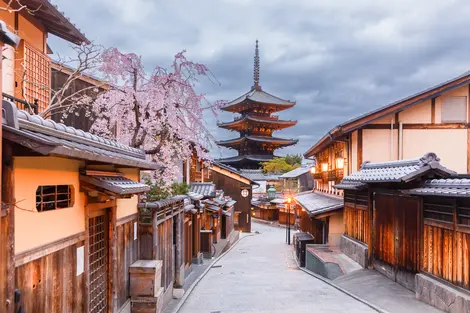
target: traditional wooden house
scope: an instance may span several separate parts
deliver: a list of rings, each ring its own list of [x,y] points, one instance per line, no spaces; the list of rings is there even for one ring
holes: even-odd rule
[[[189,185],[190,184],[195,182],[198,183],[211,182],[210,171],[206,166],[204,161],[199,159],[195,151],[190,158],[182,163],[182,177],[183,177],[182,181]]]
[[[283,193],[290,194],[292,195],[310,190],[313,190],[314,185],[313,182],[313,177],[311,171],[312,167],[299,167],[280,176],[281,182],[281,188]]]
[[[237,170],[233,168],[217,162],[212,163],[210,168],[212,181],[215,185],[217,189],[223,189],[225,195],[231,197],[236,203],[234,207],[233,218],[235,229],[244,232],[251,232],[251,214],[252,186],[258,186],[257,183],[244,176]]]
[[[27,312],[118,312],[129,306],[129,266],[138,259],[139,237],[137,231],[137,194],[147,191],[149,186],[140,183],[140,169],[157,169],[158,165],[145,160],[144,152],[109,140],[17,110],[15,105],[3,100],[2,126],[3,130],[2,198],[5,208],[1,211],[8,216],[8,228],[2,230],[2,243],[10,247],[7,282],[8,290],[6,299],[10,301],[6,312],[17,312],[20,306]],[[21,300],[13,303],[13,288],[17,289]]]
[[[409,159],[433,151],[440,156],[443,165],[452,167],[456,172],[464,174],[470,173],[470,154],[469,127],[470,117],[469,100],[470,72],[459,76],[400,100],[384,106],[378,109],[350,120],[333,128],[303,155],[307,158],[315,158],[317,162],[315,177],[316,189],[325,191],[334,192],[333,185],[339,183],[341,178],[359,170],[364,161],[381,162]]]
[[[341,247],[343,251],[364,266],[372,267],[392,279],[417,293],[417,297],[448,312],[463,312],[470,309],[470,296],[458,290],[460,287],[469,292],[470,269],[468,243],[469,226],[467,196],[467,180],[447,178],[457,174],[440,165],[438,157],[433,153],[427,153],[424,157],[417,159],[377,163],[364,163],[359,171],[346,177],[336,187],[344,190],[345,204],[345,233],[341,240]],[[455,305],[446,301],[450,297],[455,298]],[[453,288],[443,287],[443,282]]]
[[[252,191],[253,193],[253,197],[261,197],[267,194],[267,191],[271,185],[277,190],[281,190],[281,182],[280,178],[281,174],[275,173],[264,173],[263,170],[255,169],[240,169],[240,174],[250,179],[260,185],[258,187],[254,187]]]
[[[251,203],[252,207],[252,217],[263,220],[268,221],[279,221],[279,208],[275,202],[271,201],[275,199],[270,199],[266,197],[260,197],[253,199]]]
[[[327,244],[330,246],[339,246],[341,237],[344,233],[343,210],[343,200],[341,197],[324,194],[320,192],[309,191],[294,195],[293,199],[297,205],[296,208],[296,214],[298,218],[298,229],[302,232],[312,234],[316,244]]]
[[[203,206],[200,201],[205,197],[203,195],[189,191],[188,196],[191,200],[193,207],[189,209],[189,213],[186,206],[186,208],[184,232],[185,236],[185,263],[188,268],[190,263],[201,264],[203,256],[201,252],[201,237],[200,232],[203,227]]]
[[[56,6],[46,0],[25,0],[20,2],[30,10],[23,9],[19,11],[7,10],[0,10],[0,19],[4,21],[9,29],[15,32],[21,39],[18,48],[7,47],[3,52],[2,66],[3,70],[2,79],[3,97],[15,102],[18,108],[38,112],[42,112],[50,102],[51,78],[51,61],[48,55],[50,49],[47,43],[48,34],[53,34],[71,43],[78,45],[89,42],[85,35],[60,12]],[[19,2],[2,0],[0,4],[1,8],[7,8],[9,3],[12,9],[19,9]]]

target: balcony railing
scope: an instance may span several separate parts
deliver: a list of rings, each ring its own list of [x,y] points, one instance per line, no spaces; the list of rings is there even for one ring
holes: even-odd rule
[[[34,103],[29,103],[26,101],[22,99],[20,99],[5,93],[2,94],[3,100],[7,100],[15,104],[18,109],[27,111],[28,113],[33,114],[38,114],[38,108],[37,99],[35,99]]]

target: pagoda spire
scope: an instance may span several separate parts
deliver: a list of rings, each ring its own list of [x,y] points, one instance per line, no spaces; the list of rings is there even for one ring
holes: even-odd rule
[[[254,80],[254,84],[252,88],[253,89],[257,90],[261,90],[261,86],[259,84],[260,66],[259,50],[258,45],[258,40],[256,40],[255,52],[254,61],[254,72],[253,76]]]

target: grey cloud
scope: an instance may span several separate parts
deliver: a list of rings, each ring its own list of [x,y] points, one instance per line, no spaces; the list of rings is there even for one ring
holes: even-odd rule
[[[138,0],[134,3],[117,0],[82,0],[79,6],[74,1],[54,0],[57,5],[91,38],[107,46],[113,46],[142,55],[148,70],[157,65],[168,66],[176,52],[186,48],[189,59],[207,64],[218,80],[216,84],[203,79],[197,86],[211,100],[231,100],[248,91],[252,84],[253,41],[259,38],[261,51],[261,84],[265,90],[283,98],[298,101],[294,108],[280,113],[281,118],[300,120],[295,127],[279,132],[278,136],[300,138],[296,146],[280,150],[278,154],[291,153],[303,153],[332,127],[348,119],[414,93],[464,72],[470,67],[470,19],[470,2],[462,0],[458,1],[418,0],[412,2],[405,0],[390,1],[348,0],[324,1],[299,0],[287,2],[279,0],[264,1],[236,0],[215,1],[201,0],[196,5],[191,0],[165,1]],[[237,134],[216,128],[216,119],[208,115],[206,123],[217,139],[231,138]],[[64,43],[57,39],[51,38],[52,50],[67,53]],[[230,150],[214,148],[213,155],[234,155]],[[222,112],[218,118],[225,121],[233,118],[232,114]]]

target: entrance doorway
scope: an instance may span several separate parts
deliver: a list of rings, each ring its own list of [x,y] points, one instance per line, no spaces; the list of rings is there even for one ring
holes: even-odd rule
[[[88,294],[89,304],[89,313],[106,313],[108,310],[108,263],[109,223],[108,213],[107,210],[101,210],[98,212],[93,212],[88,219],[88,239],[89,285]]]
[[[375,229],[376,233],[374,251],[375,249],[375,260],[381,261],[391,265],[393,270],[396,272],[400,269],[415,273],[419,270],[419,231],[420,227],[419,223],[420,199],[415,197],[380,194],[376,194],[375,199]]]

